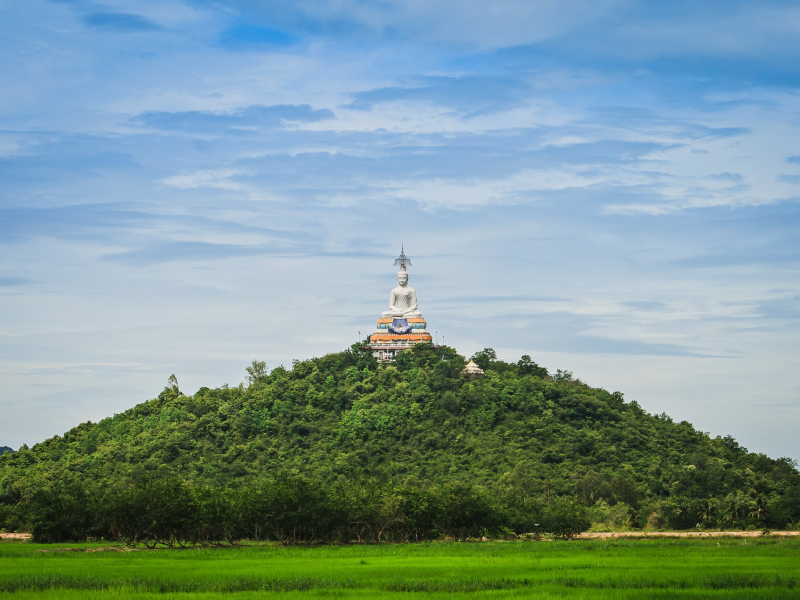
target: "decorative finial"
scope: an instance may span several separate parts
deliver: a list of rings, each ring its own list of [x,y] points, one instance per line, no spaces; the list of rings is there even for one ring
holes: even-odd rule
[[[404,252],[404,247],[405,246],[401,245],[401,253],[399,257],[395,260],[394,264],[395,266],[399,264],[402,271],[406,271],[406,265],[412,265],[411,261],[406,256]]]

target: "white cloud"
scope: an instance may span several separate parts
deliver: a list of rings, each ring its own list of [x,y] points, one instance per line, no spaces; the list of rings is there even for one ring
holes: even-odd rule
[[[185,174],[171,176],[161,180],[164,184],[182,189],[197,188],[213,188],[233,190],[239,190],[244,189],[242,185],[231,180],[230,178],[245,173],[244,171],[235,169],[220,169],[216,170],[203,170]]]

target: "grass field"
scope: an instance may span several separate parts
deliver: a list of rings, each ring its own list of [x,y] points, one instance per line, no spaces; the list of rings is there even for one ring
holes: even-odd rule
[[[467,597],[508,598],[800,598],[800,539],[762,538],[603,540],[560,542],[435,543],[411,545],[291,547],[274,546],[121,552],[107,551],[88,552],[101,544],[44,545],[15,541],[0,542],[0,598],[52,598],[87,599],[117,597],[154,598],[252,598],[276,595],[285,598],[311,597],[360,598],[444,598]]]

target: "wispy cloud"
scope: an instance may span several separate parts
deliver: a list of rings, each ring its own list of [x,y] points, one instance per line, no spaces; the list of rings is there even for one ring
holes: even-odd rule
[[[0,244],[17,243],[34,239],[43,239],[55,237],[79,239],[112,239],[118,234],[121,227],[125,228],[148,227],[158,218],[154,215],[146,212],[105,205],[94,204],[46,208],[24,208],[0,210]]]
[[[185,174],[171,176],[164,179],[163,182],[168,185],[183,189],[204,187],[237,190],[242,189],[243,186],[239,183],[232,181],[232,177],[243,174],[245,171],[233,169],[222,169],[218,170],[203,170]]]
[[[157,24],[144,17],[135,14],[102,12],[88,14],[84,16],[84,21],[86,25],[92,28],[123,33],[130,33],[155,30],[160,28]]]
[[[271,247],[207,243],[198,241],[171,241],[158,243],[148,247],[106,255],[105,259],[133,265],[150,265],[171,262],[198,261],[214,261],[232,258],[286,252],[286,249]]]
[[[8,287],[24,285],[32,282],[30,280],[25,278],[17,277],[4,276],[0,276],[0,287]]]
[[[352,93],[354,100],[345,106],[358,110],[368,110],[379,104],[395,102],[429,103],[446,107],[458,111],[467,117],[505,110],[529,101],[531,90],[529,84],[525,81],[510,77],[484,76],[485,75],[458,77],[425,77],[413,82],[407,87],[390,87]]]
[[[219,42],[223,45],[229,47],[249,46],[253,44],[271,46],[287,46],[296,42],[297,38],[287,33],[273,29],[256,25],[245,23],[240,23],[231,26],[220,34]]]
[[[304,105],[279,105],[267,106],[255,105],[229,112],[197,111],[177,112],[147,111],[133,118],[131,123],[163,130],[182,131],[196,133],[218,132],[230,129],[242,129],[264,127],[272,127],[289,123],[311,123],[336,118],[330,109],[314,109],[305,103]]]

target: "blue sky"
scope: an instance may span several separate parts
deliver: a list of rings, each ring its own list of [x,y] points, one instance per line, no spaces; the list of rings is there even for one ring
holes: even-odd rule
[[[184,392],[243,380],[248,362],[263,358],[271,367],[341,349],[372,330],[394,284],[392,261],[403,243],[412,260],[411,279],[432,332],[467,355],[489,345],[508,361],[527,353],[549,369],[569,369],[582,379],[717,435],[731,434],[751,450],[800,459],[800,134],[800,6],[793,2],[461,1],[101,1],[0,2],[0,379],[0,445],[32,444],[88,419],[98,420],[156,395],[174,372]]]

